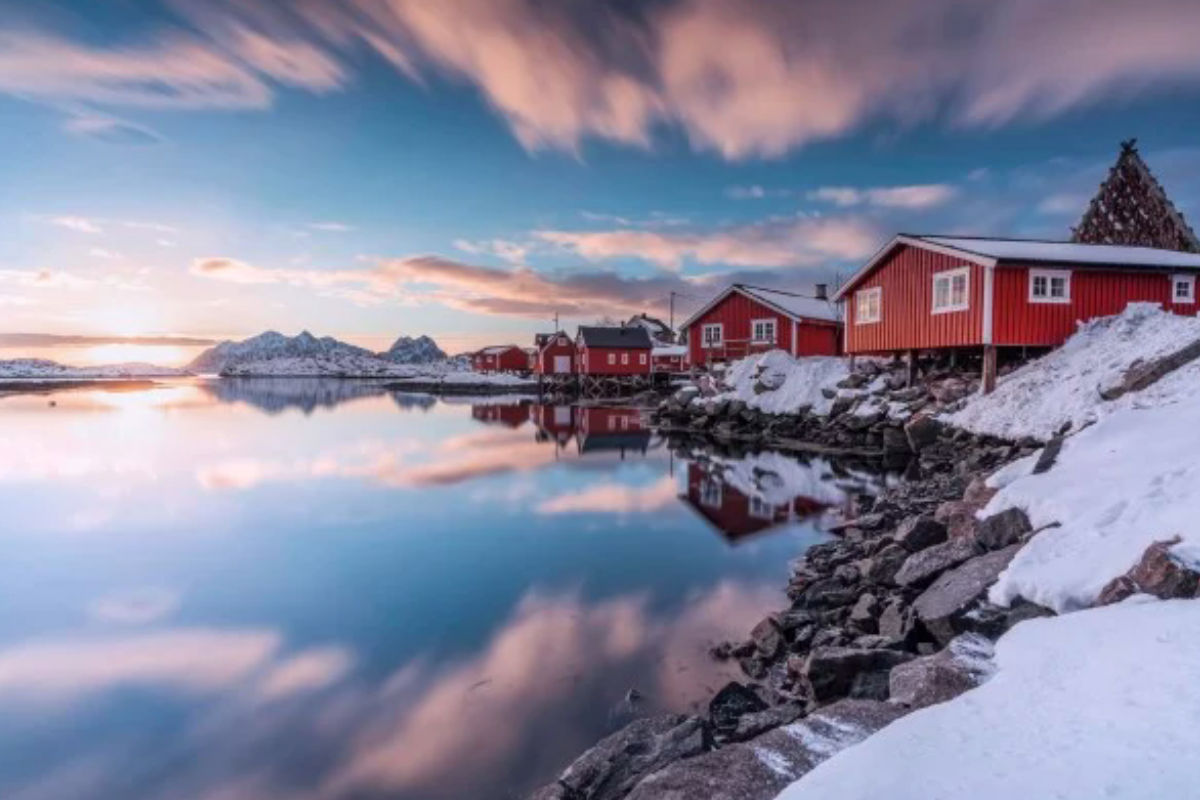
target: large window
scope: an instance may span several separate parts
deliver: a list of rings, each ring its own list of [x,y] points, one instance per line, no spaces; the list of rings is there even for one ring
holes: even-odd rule
[[[855,292],[855,324],[878,323],[882,316],[882,287],[876,287]]]
[[[1036,303],[1070,303],[1071,272],[1066,270],[1030,270],[1029,277],[1029,301]]]
[[[752,321],[752,338],[755,343],[775,343],[776,339],[777,319],[756,319]]]
[[[933,290],[932,313],[945,313],[966,310],[969,306],[969,268],[965,267],[953,270],[935,273],[933,277]]]
[[[1172,277],[1172,299],[1175,304],[1192,304],[1196,302],[1195,291],[1195,276],[1187,275],[1176,275]]]
[[[704,347],[709,348],[721,346],[723,339],[723,326],[720,322],[713,324],[705,324],[702,329],[702,343]]]

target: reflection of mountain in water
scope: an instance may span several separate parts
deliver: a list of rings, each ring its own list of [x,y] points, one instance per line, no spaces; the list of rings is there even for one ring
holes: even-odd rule
[[[332,408],[342,403],[363,398],[389,395],[399,408],[406,410],[415,409],[426,410],[437,402],[433,396],[393,391],[385,381],[332,379],[322,378],[224,378],[219,380],[203,381],[199,385],[222,403],[245,402],[269,414],[275,414],[295,407],[308,415],[318,408]]]
[[[734,459],[707,454],[693,454],[687,462],[687,489],[679,497],[731,541],[736,541],[779,526],[811,518],[830,508],[841,508],[852,502],[856,495],[878,493],[882,487],[882,478],[864,473],[845,470],[824,459],[804,461],[792,456],[775,453],[761,453]]]

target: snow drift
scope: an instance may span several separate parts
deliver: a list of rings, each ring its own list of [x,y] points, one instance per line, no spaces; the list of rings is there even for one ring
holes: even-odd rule
[[[850,375],[847,359],[821,356],[794,358],[782,350],[773,350],[759,356],[748,357],[733,363],[726,372],[724,382],[728,389],[720,398],[737,399],[745,402],[749,407],[773,414],[795,413],[807,406],[813,414],[828,415],[833,401],[825,394],[838,392],[837,383]]]

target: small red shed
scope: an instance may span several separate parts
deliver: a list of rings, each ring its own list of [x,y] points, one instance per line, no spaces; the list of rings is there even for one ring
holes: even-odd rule
[[[733,284],[692,315],[680,328],[687,334],[689,362],[691,366],[705,366],[717,362],[724,362],[773,349],[782,349],[796,356],[839,355],[840,317],[836,306],[826,297],[823,285],[818,285],[814,297],[742,284]]]
[[[653,372],[676,373],[684,372],[687,367],[687,355],[688,349],[686,345],[671,345],[657,344],[652,350],[651,354],[652,368]]]
[[[1197,313],[1196,280],[1200,270],[1200,255],[1147,247],[986,238],[897,235],[838,290],[834,298],[845,304],[844,351],[849,354],[878,353],[954,348],[983,348],[985,392],[994,382],[997,347],[1056,347],[1071,335],[1080,321],[1120,313],[1129,302],[1151,301],[1177,313],[1193,315]]]
[[[475,371],[482,372],[489,372],[506,371],[521,372],[529,369],[529,357],[525,350],[515,345],[503,345],[483,348],[472,356],[472,365]]]
[[[651,372],[650,356],[653,345],[650,336],[644,327],[596,327],[580,326],[576,337],[577,369],[581,375],[622,375],[648,376]]]
[[[539,334],[536,339],[538,344],[535,371],[543,375],[567,375],[575,373],[575,343],[567,333],[561,331],[553,334]]]

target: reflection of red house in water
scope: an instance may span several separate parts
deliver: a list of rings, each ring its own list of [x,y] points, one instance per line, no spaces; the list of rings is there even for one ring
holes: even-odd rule
[[[818,513],[826,507],[812,498],[801,496],[783,504],[771,504],[757,496],[749,496],[722,480],[720,476],[708,473],[698,463],[689,463],[687,469],[687,492],[681,499],[721,532],[731,541],[742,539],[788,522],[800,521]]]
[[[648,450],[651,434],[643,419],[642,412],[634,408],[604,407],[585,407],[576,409],[577,417],[576,439],[579,452],[619,451],[622,457],[629,451],[644,453]]]
[[[538,429],[538,439],[544,441],[554,441],[560,445],[565,445],[576,432],[576,409],[569,405],[535,405],[528,406],[529,417]]]
[[[472,417],[481,423],[500,425],[514,429],[519,428],[528,421],[530,416],[526,404],[513,403],[511,404],[485,404],[472,406]]]

